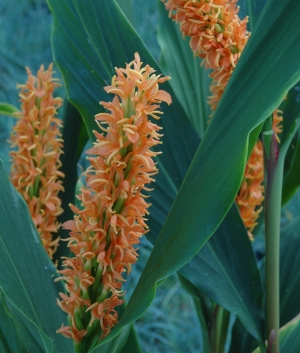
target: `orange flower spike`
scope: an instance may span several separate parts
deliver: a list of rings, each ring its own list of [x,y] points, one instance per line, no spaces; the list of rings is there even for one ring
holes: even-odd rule
[[[249,18],[242,20],[237,15],[240,8],[236,6],[237,0],[163,0],[171,18],[180,23],[180,28],[184,36],[190,36],[190,45],[195,55],[199,56],[204,59],[205,66],[213,70],[210,76],[213,81],[211,87],[212,96],[209,100],[209,104],[214,112],[227,84],[250,35],[246,27]]]
[[[51,259],[58,245],[59,238],[53,240],[52,233],[56,233],[60,226],[56,220],[57,216],[62,213],[61,202],[57,195],[63,188],[59,179],[57,178],[65,176],[59,170],[61,163],[59,159],[62,152],[63,147],[60,130],[62,126],[62,121],[55,117],[58,109],[62,104],[62,99],[53,97],[54,90],[60,85],[58,79],[52,77],[52,64],[45,70],[43,64],[35,77],[28,68],[26,68],[28,76],[26,84],[16,86],[21,89],[20,94],[21,108],[22,112],[16,115],[20,118],[12,131],[11,138],[11,147],[16,149],[10,152],[12,158],[11,181],[27,203],[34,223],[42,240],[43,245]]]
[[[143,67],[138,54],[136,52],[135,59],[124,68],[116,68],[116,74],[112,79],[111,85],[104,88],[108,93],[116,94],[111,102],[100,102],[108,112],[95,115],[96,121],[102,133],[94,131],[96,139],[92,148],[87,151],[90,165],[85,172],[87,186],[82,188],[78,198],[82,204],[82,211],[71,204],[75,219],[64,223],[62,227],[71,230],[67,245],[76,256],[64,259],[63,265],[65,269],[60,271],[61,279],[65,281],[68,295],[60,294],[62,300],[57,303],[69,316],[69,326],[57,330],[67,337],[71,337],[80,348],[81,341],[92,335],[106,336],[117,322],[118,316],[114,308],[123,303],[122,294],[123,275],[130,273],[131,267],[137,260],[137,250],[133,245],[139,243],[139,238],[148,231],[145,220],[150,204],[145,201],[143,190],[149,190],[145,185],[153,181],[152,176],[158,172],[153,159],[158,153],[150,149],[160,143],[160,127],[152,122],[149,118],[159,119],[161,113],[159,109],[161,101],[171,104],[171,98],[168,93],[159,89],[159,83],[165,82],[170,77],[161,77],[148,65]]]

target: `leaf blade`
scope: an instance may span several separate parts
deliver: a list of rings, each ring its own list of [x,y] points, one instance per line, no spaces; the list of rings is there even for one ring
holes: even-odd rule
[[[61,326],[61,323],[66,322],[66,317],[55,304],[58,295],[58,291],[63,291],[62,283],[53,283],[56,270],[42,246],[36,230],[29,214],[28,208],[23,199],[10,183],[6,174],[2,161],[0,161],[0,178],[1,182],[0,195],[0,222],[1,226],[0,231],[0,265],[2,269],[0,273],[0,287],[6,302],[10,307],[10,311],[14,308],[24,319],[32,323],[45,338],[45,350],[51,340],[54,349],[62,348],[66,351],[70,351],[72,344],[61,336],[57,335],[55,331]],[[26,329],[25,324],[22,328]]]

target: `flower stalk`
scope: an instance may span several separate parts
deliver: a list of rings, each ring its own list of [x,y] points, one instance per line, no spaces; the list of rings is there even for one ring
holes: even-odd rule
[[[267,329],[267,336],[269,339],[268,347],[271,352],[280,353],[279,338],[280,316],[280,222],[282,198],[282,191],[284,167],[284,161],[289,146],[300,124],[300,120],[296,119],[288,136],[280,147],[278,137],[274,131],[271,137],[267,170],[268,171],[266,187],[265,212],[266,255],[266,307]]]
[[[155,152],[150,149],[160,143],[160,127],[152,122],[148,118],[158,119],[162,113],[159,109],[161,101],[171,103],[171,96],[164,91],[160,90],[158,86],[170,78],[154,74],[154,70],[149,65],[143,67],[137,52],[134,60],[124,68],[116,68],[116,74],[112,79],[111,85],[104,88],[107,92],[115,95],[111,102],[100,102],[107,112],[95,115],[99,129],[104,133],[94,132],[96,139],[93,147],[86,152],[92,156],[88,158],[90,165],[85,172],[87,186],[82,188],[78,198],[82,205],[82,210],[70,204],[70,206],[75,215],[73,220],[64,223],[63,228],[71,230],[67,245],[74,256],[70,258],[64,258],[63,265],[64,269],[59,271],[64,281],[67,294],[60,293],[61,301],[56,301],[62,310],[68,314],[70,326],[62,327],[57,331],[65,336],[73,339],[78,352],[85,352],[96,344],[99,339],[107,336],[119,319],[115,308],[123,303],[122,284],[125,280],[123,275],[131,273],[131,267],[137,260],[137,245],[141,236],[147,232],[146,218],[150,204],[145,201],[148,196],[142,192],[151,190],[145,186],[155,180],[151,177],[158,172],[153,159],[160,152]]]
[[[267,329],[267,337],[270,337],[272,330],[275,330],[275,335],[273,345],[276,353],[279,353],[279,338],[280,302],[280,278],[279,274],[280,256],[280,224],[281,202],[283,175],[283,170],[278,162],[279,149],[275,134],[273,133],[271,143],[268,170],[265,206],[265,222],[266,244],[266,307]]]

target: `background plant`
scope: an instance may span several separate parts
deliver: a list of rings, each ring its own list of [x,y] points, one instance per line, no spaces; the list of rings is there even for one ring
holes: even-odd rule
[[[166,263],[166,259],[175,248],[168,254],[162,250],[174,226],[172,222],[179,220],[176,231],[185,229],[175,267],[179,269],[205,241],[229,206],[229,194],[234,195],[233,185],[238,188],[246,157],[246,135],[258,122],[262,122],[281,100],[287,89],[298,80],[298,69],[294,60],[298,53],[297,44],[293,42],[296,32],[295,27],[290,37],[290,42],[286,40],[299,12],[298,5],[294,4],[293,11],[275,1],[268,1],[269,6],[274,6],[273,17],[258,22],[265,29],[253,33],[252,41],[228,88],[228,93],[222,101],[214,119],[222,114],[215,124],[210,126],[201,148],[186,178],[193,189],[193,195],[189,198],[189,187],[186,181],[183,186],[158,242],[154,251],[143,276],[151,285],[151,291],[147,288],[143,299],[148,298],[148,302],[142,302],[135,294],[115,332],[124,324],[130,322],[137,307],[140,313],[145,310],[151,298],[156,280],[174,271],[174,266]],[[90,19],[88,7],[84,8],[79,2],[73,1],[66,6],[49,3],[55,17],[53,39],[55,59],[64,77],[70,101],[78,110],[86,123],[82,125],[80,116],[68,105],[65,110],[65,167],[69,172],[68,185],[75,187],[74,170],[81,151],[93,126],[93,115],[99,110],[98,101],[102,100],[100,89],[91,87],[102,87],[109,78],[114,66],[120,66],[131,60],[133,47],[139,51],[144,61],[152,65],[153,60],[144,48],[114,3],[102,5],[101,12],[93,1],[88,3],[98,15]],[[252,335],[262,342],[258,306],[252,300],[261,296],[258,289],[259,277],[251,247],[242,224],[238,220],[238,214],[233,207],[218,230],[192,261],[180,269],[181,279],[196,303],[202,328],[202,344],[208,352],[208,330],[210,321],[206,314],[203,295],[208,295],[210,299],[237,315],[244,328],[236,321],[232,329],[231,352],[248,351],[257,344]],[[166,10],[162,9],[160,41],[164,49],[161,62],[165,73],[172,76],[171,84],[179,99],[170,110],[165,110],[163,154],[160,161],[161,174],[157,181],[150,221],[150,241],[156,238],[199,143],[199,138],[188,121],[189,116],[193,126],[206,119],[207,109],[203,93],[207,87],[206,73],[198,70],[198,65],[188,53],[187,43],[179,41],[180,37],[166,17]],[[56,328],[43,326],[47,320],[39,318],[40,310],[36,309],[34,315],[17,305],[18,300],[9,290],[11,284],[2,276],[1,285],[5,304],[14,317],[26,318],[37,329],[35,343],[41,346],[40,351],[51,350],[51,339],[54,343],[54,350],[61,346],[53,332]],[[291,320],[298,312],[297,303],[293,298],[298,282],[297,273],[291,275],[289,266],[282,265],[282,277],[282,325]],[[296,138],[286,160],[286,170],[284,184],[284,200],[297,189],[296,169],[298,143]],[[283,233],[285,240],[283,258],[291,254],[297,263],[297,219]],[[290,91],[286,115],[291,115],[283,129],[287,132],[297,114],[297,87]],[[71,53],[62,52],[57,49],[62,47],[78,50],[87,61],[81,66],[80,61],[70,62]],[[213,172],[209,189],[205,186],[202,171]],[[258,240],[254,245],[257,254],[264,255],[263,242]],[[280,19],[282,14],[290,18],[291,28],[286,28]],[[66,33],[72,33],[73,46],[68,45]],[[76,32],[71,30],[74,23],[82,25],[81,30]],[[252,23],[259,17],[252,9],[250,16]],[[178,52],[175,60],[168,59],[168,53]],[[224,163],[211,162],[217,160],[218,152],[223,157]],[[65,201],[74,194],[73,190],[66,191]],[[194,211],[196,209],[207,222],[206,226]],[[269,43],[276,43],[276,57],[271,44],[266,45],[266,37]],[[160,269],[151,266],[151,261],[162,264]],[[29,244],[24,244],[24,251],[33,252]],[[18,234],[15,229],[5,229],[5,233]],[[255,1],[255,10],[261,9],[263,4]],[[182,72],[188,59],[190,71]],[[276,83],[272,79],[275,66],[277,72]],[[194,197],[189,209],[185,201]],[[2,200],[11,199],[10,195],[0,195]],[[23,254],[15,253],[19,263]],[[52,324],[62,319],[58,314]],[[184,252],[189,253],[185,260],[181,257]],[[211,268],[211,263],[217,263],[221,266]],[[37,281],[39,291],[47,297]],[[94,20],[97,25],[95,31],[91,25]],[[246,1],[242,6],[242,10],[247,11]],[[203,198],[211,201],[201,205]],[[60,21],[66,15],[69,22]],[[236,164],[224,164],[233,161],[241,161]],[[235,150],[241,154],[234,159]],[[3,255],[1,263],[9,260]],[[5,244],[11,255],[14,251]],[[216,291],[216,283],[222,284]],[[109,36],[104,35],[110,27]],[[165,263],[165,272],[160,272]],[[250,272],[252,281],[247,281]],[[174,39],[166,41],[168,35]],[[202,194],[204,188],[209,195]],[[233,232],[232,223],[237,224]],[[19,333],[25,329],[20,325]],[[91,76],[91,66],[95,72]],[[39,259],[41,265],[46,260]],[[293,44],[293,53],[289,50]],[[259,81],[259,88],[254,84]],[[51,266],[47,261],[44,266]],[[155,276],[150,276],[152,269]],[[84,21],[89,17],[90,23]],[[245,265],[237,267],[236,263]],[[228,297],[223,296],[228,291]]]

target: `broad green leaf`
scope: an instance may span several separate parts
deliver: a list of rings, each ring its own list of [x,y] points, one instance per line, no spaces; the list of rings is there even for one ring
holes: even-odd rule
[[[28,336],[28,341],[32,341],[27,333],[32,328],[35,333],[39,332],[39,337],[34,337],[46,352],[56,352],[60,351],[71,352],[73,346],[71,340],[67,340],[61,335],[56,334],[56,330],[64,323],[66,324],[66,316],[55,303],[59,292],[64,292],[61,282],[53,283],[56,276],[56,269],[48,257],[41,243],[37,232],[30,217],[27,205],[8,180],[2,161],[0,161],[0,177],[1,183],[0,196],[0,289],[3,294],[4,301],[18,326],[17,329],[19,338]]]
[[[189,38],[183,39],[178,25],[168,17],[164,4],[159,1],[159,16],[158,41],[161,48],[161,65],[164,73],[172,77],[170,83],[176,95],[184,108],[186,113],[192,124],[200,136],[203,137],[208,123],[209,116],[211,112],[207,103],[207,99],[209,94],[209,88],[210,80],[208,76],[209,72],[204,66],[200,67],[201,61],[198,57],[195,58],[189,44]]]
[[[142,348],[139,342],[138,336],[135,327],[133,323],[130,327],[130,331],[126,342],[120,352],[123,353],[128,353],[132,352],[137,353],[142,353]]]
[[[282,205],[286,204],[292,196],[293,196],[300,185],[299,178],[297,177],[300,171],[300,141],[299,137],[296,137],[289,149],[285,164],[285,171],[283,188],[282,199]],[[287,100],[283,102],[283,124],[282,143],[294,120],[299,117],[300,105],[299,91],[300,87],[299,82],[287,93]],[[242,17],[249,15],[250,32],[253,28],[267,0],[239,0],[238,4],[241,8],[239,13],[242,13]]]
[[[281,328],[279,332],[280,346],[280,351],[283,353],[299,353],[300,341],[300,337],[299,333],[300,327],[300,315],[298,315],[291,321]],[[261,351],[258,347],[253,353],[261,353]]]
[[[210,124],[187,173],[178,195],[137,286],[119,323],[103,342],[112,338],[125,326],[137,319],[150,304],[155,294],[156,282],[177,270],[193,257],[215,231],[232,204],[241,182],[247,155],[249,133],[265,120],[280,103],[287,92],[300,79],[300,45],[296,39],[300,34],[298,22],[300,14],[300,5],[291,0],[283,2],[278,0],[269,0],[261,15]],[[257,339],[263,341],[261,334]]]
[[[183,267],[178,272],[189,280],[195,286],[212,300],[224,308],[236,315],[246,330],[252,334],[256,338],[263,336],[264,324],[262,306],[262,289],[260,279],[260,275],[256,264],[256,260],[246,230],[240,217],[237,209],[234,203],[223,221],[214,234],[198,253]]]
[[[8,103],[0,102],[0,115],[4,115],[14,117],[13,113],[19,112],[19,110],[14,106]]]
[[[262,292],[260,278],[252,248],[245,228],[241,220],[235,205],[234,204],[229,212],[215,233],[193,259],[186,265],[177,272],[184,283],[184,287],[187,288],[186,283],[190,283],[188,287],[193,289],[188,291],[193,297],[201,301],[203,296],[201,292],[231,312],[236,313],[243,323],[245,328],[249,332],[262,331],[263,324],[262,303],[261,304]],[[209,352],[206,337],[205,330],[211,323],[203,321],[203,309],[198,315],[203,332],[202,331],[204,348],[204,352]],[[157,239],[150,239],[154,242]]]

